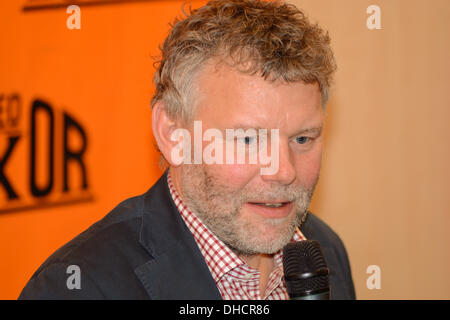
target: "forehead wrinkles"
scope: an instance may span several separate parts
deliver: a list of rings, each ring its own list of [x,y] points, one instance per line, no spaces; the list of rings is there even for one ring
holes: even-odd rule
[[[195,81],[198,87],[198,92],[206,96],[213,96],[215,95],[210,93],[221,94],[226,93],[227,89],[236,87],[240,89],[245,88],[248,90],[240,90],[231,92],[234,94],[228,98],[236,98],[236,93],[241,100],[247,100],[252,103],[251,99],[260,98],[262,101],[273,94],[267,91],[267,88],[261,88],[261,83],[265,83],[270,84],[276,87],[285,83],[281,80],[272,81],[264,79],[263,77],[253,74],[248,74],[240,70],[239,66],[233,66],[226,61],[213,57],[204,63],[199,69]],[[218,83],[222,83],[222,87],[215,85]],[[230,86],[230,84],[237,84],[237,86]],[[212,91],[219,91],[217,92],[210,92]],[[253,94],[248,94],[250,92]]]
[[[211,113],[218,114],[213,122],[220,127],[236,128],[235,122],[248,128],[255,127],[271,129],[272,128],[279,129],[287,134],[301,126],[301,122],[313,114],[311,103],[315,103],[314,94],[319,92],[317,84],[307,85],[302,82],[288,83],[281,80],[271,81],[255,76],[244,74],[229,66],[219,63],[214,59],[210,59],[198,72],[195,78],[192,93],[195,97],[195,119]],[[230,108],[235,104],[243,106],[230,114]],[[297,90],[302,90],[303,94],[297,94]],[[237,87],[230,84],[230,83],[238,84]]]

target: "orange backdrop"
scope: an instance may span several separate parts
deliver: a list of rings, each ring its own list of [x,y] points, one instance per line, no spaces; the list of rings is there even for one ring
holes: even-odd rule
[[[55,250],[102,217],[120,201],[128,197],[145,192],[161,174],[157,164],[159,156],[153,147],[150,120],[151,115],[150,102],[153,91],[152,78],[154,69],[151,57],[158,54],[158,46],[167,34],[170,22],[181,12],[182,1],[155,1],[102,5],[81,6],[81,29],[67,29],[66,22],[71,15],[66,12],[66,6],[37,10],[23,10],[24,5],[44,3],[37,1],[0,1],[0,38],[2,42],[0,53],[0,157],[4,156],[10,145],[10,137],[19,137],[3,167],[3,173],[17,197],[9,198],[5,186],[0,187],[0,299],[15,299],[38,266]],[[85,143],[86,150],[81,157],[86,169],[87,188],[83,189],[82,169],[78,160],[68,160],[68,191],[64,193],[64,112],[81,126],[86,135],[86,140],[74,126],[68,126],[67,150],[77,154]],[[54,127],[53,164],[53,185],[49,188],[49,127]],[[37,99],[48,107],[37,107],[35,114],[35,135],[31,129],[32,105]],[[34,153],[36,173],[31,180],[31,142],[34,138],[36,147]],[[31,187],[32,180],[43,196],[33,194]],[[49,113],[53,113],[53,126],[50,126]],[[65,1],[45,1],[57,4]],[[194,8],[202,2],[193,2]]]

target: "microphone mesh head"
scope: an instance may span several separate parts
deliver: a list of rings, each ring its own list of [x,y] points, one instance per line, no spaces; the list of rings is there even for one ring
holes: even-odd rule
[[[314,240],[304,240],[287,244],[283,250],[283,261],[284,275],[288,293],[291,298],[306,295],[310,292],[329,289],[328,269],[322,252],[319,243]]]

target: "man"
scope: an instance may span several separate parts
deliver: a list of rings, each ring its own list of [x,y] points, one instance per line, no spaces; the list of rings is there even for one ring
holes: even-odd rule
[[[151,299],[288,299],[281,263],[283,247],[289,242],[315,238],[320,243],[330,270],[331,299],[355,299],[355,294],[347,254],[339,237],[321,220],[307,211],[319,174],[322,149],[322,130],[329,87],[335,66],[329,38],[318,26],[312,25],[300,11],[290,4],[252,0],[215,0],[176,22],[162,47],[162,58],[155,76],[156,92],[152,102],[152,120],[153,132],[164,162],[169,168],[155,185],[144,195],[126,200],[100,221],[56,252],[38,269],[21,294],[20,298]],[[81,289],[69,290],[66,283],[68,265],[78,266],[81,271]]]

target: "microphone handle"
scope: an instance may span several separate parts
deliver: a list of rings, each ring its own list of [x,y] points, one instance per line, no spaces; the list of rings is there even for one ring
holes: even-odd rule
[[[327,291],[323,292],[314,294],[310,294],[302,296],[290,298],[290,300],[330,300],[330,295],[329,291]]]

